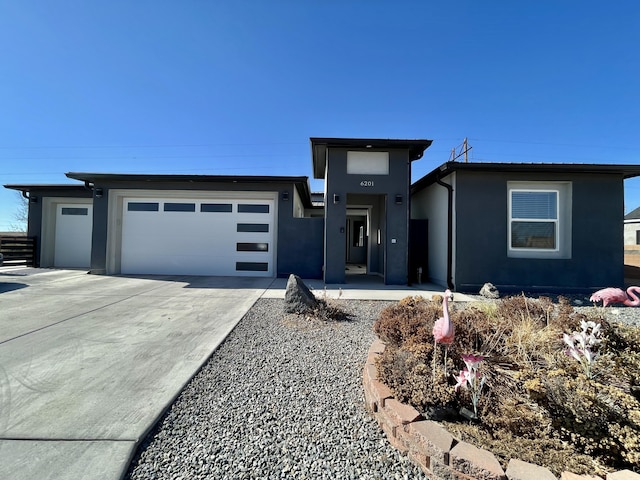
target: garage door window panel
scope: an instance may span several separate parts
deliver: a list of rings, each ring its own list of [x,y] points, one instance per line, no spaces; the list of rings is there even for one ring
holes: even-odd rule
[[[268,204],[238,204],[238,213],[269,213],[270,209]]]
[[[129,202],[127,206],[127,211],[148,212],[155,212],[159,211],[159,203],[155,202]]]
[[[269,224],[259,224],[237,223],[237,232],[260,232],[269,233]]]
[[[61,208],[61,215],[72,215],[87,216],[88,214],[88,208],[80,208],[65,207]]]
[[[202,203],[200,209],[200,211],[204,213],[232,213],[232,204],[220,203]]]
[[[164,212],[195,212],[195,203],[175,203],[171,202],[171,203],[168,202],[164,204]]]
[[[269,252],[269,244],[264,242],[238,242],[236,245],[236,251],[241,252]]]
[[[247,271],[260,272],[264,272],[268,271],[268,262],[236,262],[236,271]]]

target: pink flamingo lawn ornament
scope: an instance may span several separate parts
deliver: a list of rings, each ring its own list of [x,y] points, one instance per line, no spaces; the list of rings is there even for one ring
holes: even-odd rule
[[[448,306],[448,302],[453,300],[453,293],[448,289],[444,292],[443,301],[443,317],[439,318],[434,324],[433,330],[434,342],[434,352],[433,375],[435,378],[435,348],[438,343],[445,345],[444,368],[446,377],[446,365],[448,346],[453,342],[455,334],[455,328],[449,317]]]
[[[595,302],[602,301],[604,307],[612,303],[621,303],[627,306],[636,306],[640,305],[640,299],[638,295],[640,292],[640,287],[634,286],[630,286],[625,293],[622,289],[610,287],[597,291],[590,297],[590,301]]]

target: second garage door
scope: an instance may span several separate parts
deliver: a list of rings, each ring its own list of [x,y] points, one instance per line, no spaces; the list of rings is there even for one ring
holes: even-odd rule
[[[253,276],[274,276],[274,204],[273,200],[235,199],[173,199],[125,198],[123,202],[121,258],[121,273],[126,274],[174,274],[197,275]]]
[[[53,266],[61,268],[89,268],[91,261],[91,248],[93,221],[93,206],[88,204],[69,203],[71,204],[57,204],[56,209],[56,222]]]

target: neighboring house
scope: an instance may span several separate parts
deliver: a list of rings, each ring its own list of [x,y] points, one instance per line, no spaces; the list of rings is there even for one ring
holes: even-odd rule
[[[624,245],[640,245],[640,206],[629,213],[624,217]]]
[[[640,165],[606,165],[481,163],[446,162],[411,186],[411,166],[431,144],[430,140],[311,138],[313,177],[325,179],[325,194],[310,193],[308,177],[272,176],[146,175],[87,173],[67,173],[68,177],[83,183],[76,185],[4,185],[29,195],[29,235],[39,238],[38,263],[43,266],[88,268],[94,274],[180,274],[284,277],[293,272],[305,278],[323,278],[326,283],[345,283],[353,271],[379,276],[385,284],[406,284],[420,279],[463,291],[475,292],[487,281],[504,290],[586,290],[623,284],[623,240],[622,231],[624,179],[640,175]]]

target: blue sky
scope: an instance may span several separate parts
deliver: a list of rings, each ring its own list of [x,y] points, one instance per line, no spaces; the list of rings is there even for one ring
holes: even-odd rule
[[[586,0],[488,1],[274,0],[270,1],[174,0],[94,1],[0,0],[0,184],[71,183],[63,174],[68,171],[248,175],[312,175],[309,136],[434,139],[432,147],[413,166],[414,181],[447,160],[452,149],[469,137],[472,161],[520,162],[639,163],[640,101],[640,2],[633,0],[607,2]],[[10,228],[17,205],[16,193],[0,188],[0,231]],[[640,206],[640,180],[626,181],[625,212]],[[312,190],[322,190],[322,182],[312,181]]]

